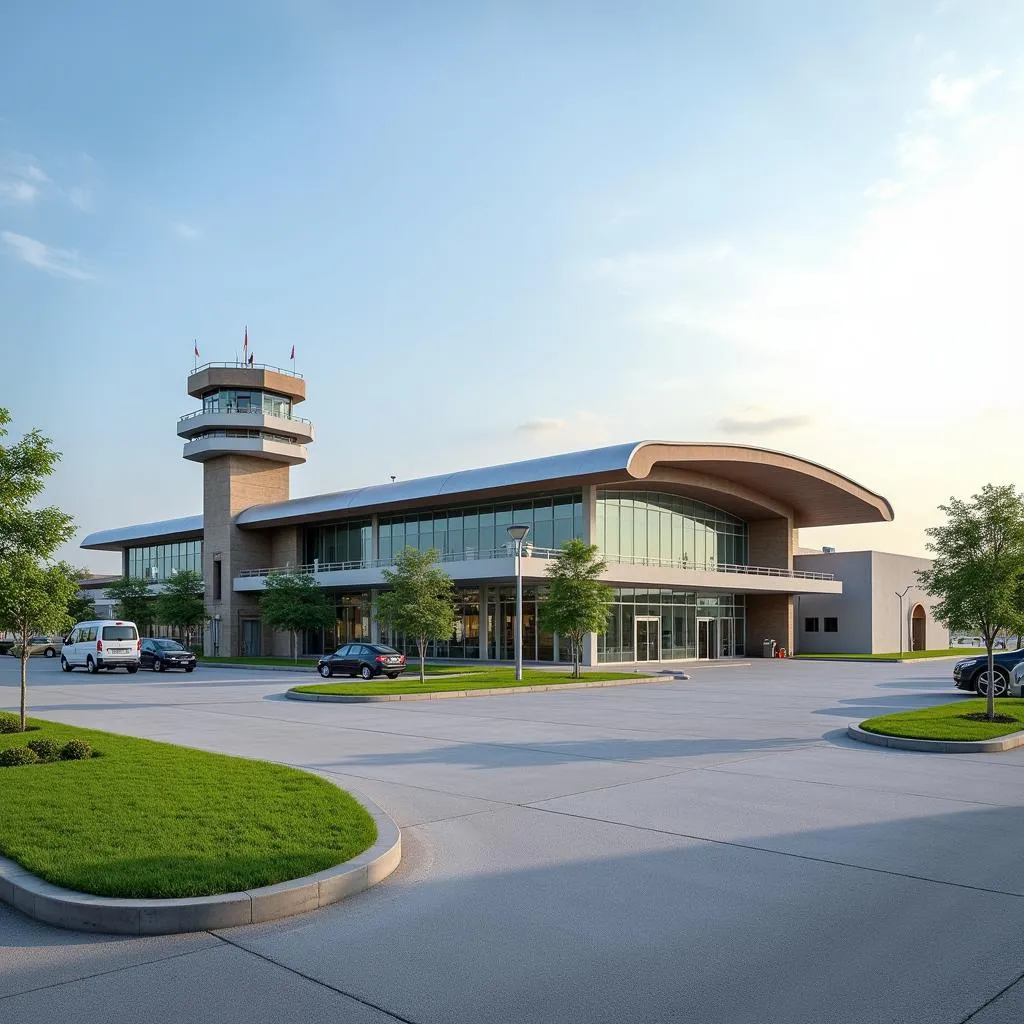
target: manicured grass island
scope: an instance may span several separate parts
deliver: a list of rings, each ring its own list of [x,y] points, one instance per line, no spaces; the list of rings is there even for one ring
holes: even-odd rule
[[[132,898],[182,898],[233,892],[295,879],[347,861],[369,848],[377,840],[374,819],[355,799],[326,780],[289,767],[32,719],[29,732],[0,734],[0,749],[25,745],[29,740],[52,739],[63,745],[73,738],[87,741],[94,752],[89,760],[52,762],[0,768],[0,853],[42,878],[68,889],[105,896]]]
[[[798,654],[794,657],[818,660],[850,660],[854,661],[871,660],[912,660],[964,656],[978,656],[979,652],[985,654],[984,648],[968,647],[936,650],[930,651],[905,651],[902,655],[898,652],[871,654],[859,654],[841,653],[837,654],[817,653]]]
[[[973,741],[991,739],[1024,730],[1024,700],[1013,698],[1002,698],[995,701],[996,716],[1005,720],[990,722],[984,718],[987,702],[983,699],[975,699],[911,710],[873,718],[861,723],[861,728],[869,732],[905,738],[951,741]]]
[[[638,679],[637,673],[608,672],[584,672],[579,679],[574,679],[569,671],[550,671],[539,669],[524,669],[522,682],[516,681],[514,668],[502,668],[463,670],[466,674],[447,680],[426,680],[420,684],[417,671],[408,670],[396,680],[379,679],[369,682],[340,682],[297,686],[290,689],[299,692],[351,696],[370,695],[411,694],[533,686]]]
[[[318,658],[301,657],[297,660],[290,658],[258,657],[200,657],[200,664],[215,667],[219,665],[243,665],[257,667],[277,667],[306,669],[315,673]],[[467,666],[427,664],[426,675],[433,677],[459,674],[475,671],[475,668]],[[411,658],[408,663],[410,667],[407,671],[418,675],[418,662]]]

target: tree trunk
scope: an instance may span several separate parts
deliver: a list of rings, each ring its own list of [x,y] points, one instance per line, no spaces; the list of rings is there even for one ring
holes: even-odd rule
[[[294,661],[297,662],[298,655],[297,634],[296,630],[292,630],[292,636],[293,658]]]
[[[420,665],[419,670],[419,679],[420,683],[425,683],[425,655],[426,641],[423,639],[417,639],[417,645]]]
[[[988,676],[989,682],[987,698],[987,716],[990,721],[994,720],[995,714],[994,694],[995,682],[993,651],[993,640],[986,638],[988,667]]]

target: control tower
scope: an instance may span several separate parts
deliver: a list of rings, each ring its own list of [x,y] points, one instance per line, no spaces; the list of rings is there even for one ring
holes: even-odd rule
[[[256,597],[234,593],[232,583],[241,570],[276,565],[297,564],[298,538],[280,537],[276,545],[261,531],[243,531],[234,524],[236,515],[250,506],[288,500],[290,467],[307,462],[307,446],[315,437],[312,423],[294,415],[294,408],[306,398],[306,384],[301,375],[261,364],[209,363],[198,367],[188,376],[187,394],[203,403],[201,408],[180,418],[177,433],[185,440],[183,458],[204,464],[203,534],[203,570],[207,613],[212,617],[206,629],[206,650],[219,655],[262,654],[264,646]]]

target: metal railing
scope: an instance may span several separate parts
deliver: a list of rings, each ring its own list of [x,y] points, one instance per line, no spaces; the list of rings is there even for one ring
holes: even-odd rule
[[[268,364],[249,364],[239,360],[226,362],[207,362],[194,367],[191,375],[210,368],[231,368],[257,370],[267,370],[302,379],[303,375],[295,371]]]
[[[311,420],[291,415],[282,415],[260,409],[241,410],[237,409],[201,409],[180,416],[178,420],[179,423],[197,418],[206,415],[212,416],[253,415],[260,415],[283,420],[300,423],[312,426]]]
[[[720,563],[713,560],[700,563],[690,560],[665,559],[642,556],[604,554],[600,556],[610,564],[639,565],[696,572],[716,572],[743,575],[753,575],[783,578],[834,581],[834,574],[780,568]],[[315,575],[319,573],[385,568],[395,565],[394,557],[333,562],[319,562],[290,566],[241,570],[237,576],[241,578],[262,578],[274,573]],[[441,563],[511,558],[514,554],[513,544],[494,549],[441,552],[437,558]],[[523,543],[523,557],[551,560],[563,553],[561,549],[538,547]]]

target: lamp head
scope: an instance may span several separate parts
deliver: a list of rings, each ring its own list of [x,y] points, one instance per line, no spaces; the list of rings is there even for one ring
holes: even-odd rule
[[[531,528],[526,525],[513,524],[507,527],[507,531],[510,537],[515,541],[521,541],[525,538]]]

